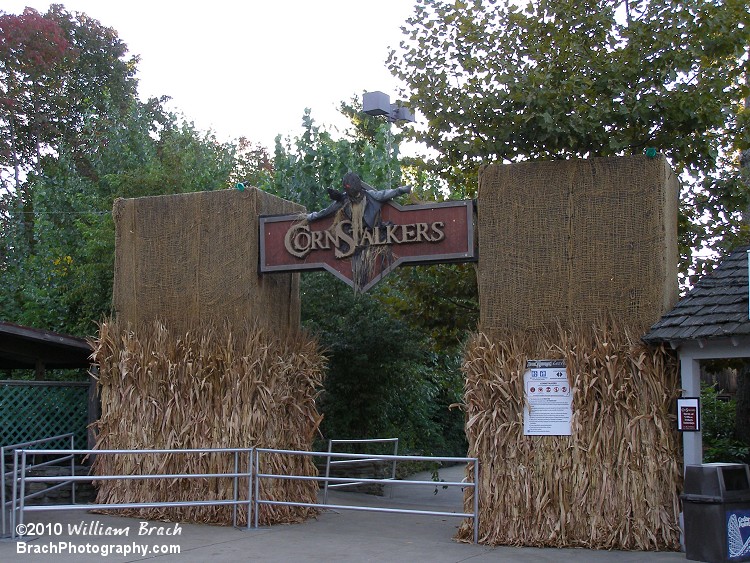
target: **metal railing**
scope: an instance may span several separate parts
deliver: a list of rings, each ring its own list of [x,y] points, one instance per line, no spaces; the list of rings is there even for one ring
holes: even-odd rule
[[[326,459],[326,465],[324,487],[324,503],[327,504],[328,500],[328,492],[329,488],[345,487],[364,484],[362,480],[349,483],[339,483],[329,484],[330,471],[332,466],[340,466],[355,463],[360,463],[364,461],[371,462],[379,461],[378,459],[370,457],[363,459],[332,459],[335,457],[340,457],[333,452],[333,444],[361,444],[384,443],[393,443],[393,456],[398,456],[399,438],[380,438],[376,439],[329,439],[328,446],[328,455]],[[396,480],[396,468],[397,462],[394,458],[391,465],[391,480]]]
[[[259,528],[259,505],[277,505],[378,512],[469,518],[473,519],[473,541],[477,544],[479,525],[478,498],[479,466],[477,458],[358,454],[257,448],[156,449],[150,450],[119,450],[37,449],[31,450],[16,448],[14,452],[11,512],[11,538],[17,539],[17,525],[24,523],[25,513],[39,511],[131,509],[146,508],[227,505],[233,505],[233,526],[237,527],[238,506],[247,505],[246,529],[251,529],[251,513],[253,518],[253,528]],[[456,463],[473,464],[473,481],[448,482],[444,481],[399,480],[397,484],[407,486],[431,486],[473,488],[473,513],[346,505],[336,505],[298,501],[280,501],[262,498],[261,479],[272,479],[343,483],[393,483],[393,478],[355,478],[265,473],[260,471],[261,456],[269,454],[319,457],[355,460],[370,459],[392,462],[404,461]],[[59,486],[73,482],[88,481],[158,479],[233,478],[233,499],[211,500],[191,499],[176,501],[100,504],[63,504],[26,506],[25,501],[38,493],[26,495],[27,483],[65,482]],[[30,455],[66,456],[85,455],[150,455],[173,454],[202,454],[207,453],[231,453],[234,457],[234,471],[221,473],[200,473],[58,476],[40,477],[26,475],[30,466],[27,462]],[[240,499],[239,478],[247,478],[247,499]],[[240,456],[247,459],[247,471],[240,471]]]
[[[13,470],[5,471],[6,454],[34,446],[46,445],[65,440],[70,440],[70,449],[74,449],[75,433],[70,432],[47,438],[0,447],[0,462],[2,470],[0,474],[0,537],[6,537],[11,531],[7,529],[8,522],[5,514],[11,506],[15,506],[15,499],[7,502],[6,495],[6,489],[7,477],[13,476],[13,490],[15,494],[18,474],[17,459],[14,454]],[[64,450],[65,453],[59,454],[61,457],[29,465],[24,469],[27,471],[70,461],[70,475],[73,476],[75,472],[75,460],[73,454],[67,453],[71,450]],[[75,503],[75,482],[65,476],[60,476],[61,482],[54,486],[25,496],[25,500],[44,495],[56,489],[71,485],[71,502]],[[27,451],[31,455],[43,455],[41,450],[32,449]]]
[[[24,513],[38,511],[85,510],[120,509],[228,505],[233,505],[233,526],[237,527],[237,506],[244,504],[248,506],[247,526],[249,530],[251,519],[249,509],[252,505],[253,461],[253,448],[205,448],[200,449],[104,450],[29,450],[17,449],[14,453],[14,481],[11,518],[11,538],[17,538],[16,529],[19,524],[24,524]],[[205,500],[197,499],[178,501],[96,504],[62,504],[25,506],[25,500],[31,496],[25,494],[27,484],[36,482],[45,483],[66,479],[74,481],[135,480],[160,479],[203,479],[206,478],[233,478],[233,498],[226,500]],[[63,455],[145,455],[176,454],[205,454],[207,453],[232,453],[234,457],[234,471],[221,473],[201,473],[105,475],[92,475],[65,477],[27,477],[27,454]],[[247,499],[239,499],[239,478],[248,478]],[[240,455],[247,456],[247,472],[240,471],[239,467]]]
[[[254,482],[253,506],[254,528],[258,528],[259,505],[293,506],[361,511],[472,518],[473,522],[473,542],[478,543],[478,474],[479,466],[477,458],[385,455],[353,454],[255,448],[254,452],[256,472]],[[456,463],[473,463],[473,482],[460,482],[404,480],[398,481],[399,485],[412,485],[416,486],[427,485],[434,486],[438,484],[442,487],[458,487],[474,489],[473,500],[473,509],[471,513],[377,507],[371,507],[351,505],[334,505],[322,503],[311,503],[300,501],[280,501],[262,498],[260,484],[261,479],[274,479],[307,481],[311,480],[320,481],[322,477],[314,476],[265,473],[260,472],[261,454],[275,454],[320,457],[328,457],[333,456],[350,459],[375,459],[387,461],[414,461]],[[357,481],[365,483],[392,483],[392,479],[357,479],[338,477],[324,477],[327,481],[351,483]]]

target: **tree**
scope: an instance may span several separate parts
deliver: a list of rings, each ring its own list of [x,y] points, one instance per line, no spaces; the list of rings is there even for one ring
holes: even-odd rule
[[[38,75],[38,83],[54,84],[59,95],[47,95],[36,82],[26,79],[13,91],[12,100],[23,100],[23,107],[40,107],[37,98],[44,100],[44,121],[54,125],[47,129],[27,127],[19,146],[43,147],[28,152],[16,151],[20,171],[16,183],[0,195],[0,285],[7,290],[0,293],[0,319],[81,335],[92,335],[97,321],[110,312],[114,248],[114,225],[111,214],[114,199],[225,188],[235,162],[235,146],[218,142],[213,134],[198,132],[193,125],[163,111],[163,99],[138,100],[134,76],[136,59],[127,57],[127,48],[115,31],[82,14],[72,15],[56,4],[44,17],[28,11],[24,13],[35,25],[20,26],[17,16],[6,16],[0,23],[14,22],[25,32],[23,45],[33,45],[31,29],[54,29],[75,54],[57,59],[54,66],[45,66]],[[0,68],[36,68],[33,48],[0,51]],[[34,116],[2,114],[0,124],[32,122]],[[0,164],[9,168],[14,163],[7,159]]]
[[[81,134],[86,127],[91,128],[98,119],[109,117],[114,110],[125,114],[137,96],[135,74],[137,58],[126,59],[127,48],[115,31],[80,13],[71,14],[61,5],[52,5],[44,16],[28,7],[21,16],[7,14],[0,16],[0,73],[3,91],[0,100],[0,127],[2,131],[3,149],[0,155],[0,166],[15,168],[14,181],[17,189],[23,173],[35,170],[42,154],[53,154],[63,143],[70,150],[83,154],[93,147],[80,146]]]
[[[703,383],[701,387],[701,419],[703,439],[703,457],[705,462],[728,462],[747,463],[750,456],[750,444],[743,440],[744,436],[736,436],[735,429],[735,419],[738,412],[734,399],[726,400],[720,399],[718,390],[713,386]]]
[[[398,145],[394,146],[386,124],[382,123],[372,131],[373,141],[352,137],[335,140],[328,131],[315,123],[311,116],[310,110],[306,109],[302,119],[302,134],[293,140],[277,137],[273,164],[274,172],[272,181],[263,187],[279,196],[302,204],[309,210],[326,207],[330,203],[326,188],[341,189],[341,180],[347,171],[356,171],[363,180],[380,189],[396,186],[400,180],[401,172],[398,160]]]
[[[470,332],[476,330],[479,319],[479,310],[475,270],[473,264],[463,264],[457,265],[441,264],[439,265],[401,268],[392,273],[376,296],[394,316],[401,318],[413,328],[429,336],[435,351],[439,353],[456,354]]]
[[[412,17],[406,22],[401,50],[390,55],[388,68],[408,86],[411,106],[419,108],[427,120],[427,127],[414,135],[440,154],[439,170],[457,186],[483,162],[638,154],[651,147],[665,154],[679,173],[685,172],[694,182],[683,195],[682,249],[684,273],[693,262],[690,251],[699,243],[717,245],[707,231],[706,218],[688,206],[703,192],[712,204],[736,204],[723,198],[724,185],[716,179],[717,157],[732,158],[738,149],[750,147],[750,132],[744,125],[749,117],[741,102],[748,93],[746,48],[750,42],[750,15],[745,0],[693,0],[682,2],[663,0],[533,1],[522,4],[492,0],[459,0],[454,2],[418,0]],[[738,228],[732,216],[733,207],[720,212],[722,229],[717,238]],[[746,189],[740,199],[748,202]]]
[[[241,184],[255,187],[269,184],[273,174],[273,169],[272,160],[267,149],[259,144],[253,142],[242,136],[238,141],[235,156],[235,164],[232,171],[230,179],[234,185]]]
[[[32,252],[14,243],[9,230],[0,237],[10,248],[4,270],[0,270],[0,279],[5,287],[13,289],[0,296],[0,317],[20,323],[84,336],[93,334],[98,320],[110,313],[114,264],[115,232],[111,212],[114,199],[121,197],[135,197],[228,188],[228,179],[234,163],[233,145],[220,143],[210,134],[202,134],[189,124],[180,122],[173,116],[161,116],[157,137],[153,114],[137,103],[128,117],[112,121],[109,128],[90,132],[101,141],[100,149],[88,155],[87,174],[82,176],[76,163],[77,157],[64,149],[57,156],[43,158],[40,174],[31,175],[25,182],[33,185],[35,219],[33,236],[37,243]]]
[[[12,170],[12,174],[2,173],[3,193],[6,197],[15,193],[15,205],[11,206],[23,214],[22,230],[26,244],[33,247],[33,208],[31,195],[22,184],[22,175],[33,169],[40,161],[44,148],[58,137],[58,130],[50,116],[55,112],[54,108],[63,100],[63,86],[58,74],[65,58],[74,58],[74,52],[63,30],[58,24],[43,17],[33,9],[27,8],[21,16],[5,15],[0,16],[0,167]]]
[[[398,436],[406,449],[445,448],[442,430],[435,422],[442,405],[436,401],[440,388],[436,366],[432,363],[422,337],[399,319],[392,317],[371,296],[354,294],[351,289],[329,275],[321,273],[305,275],[302,294],[304,324],[320,338],[329,362],[319,407],[324,414],[321,430],[325,438],[365,438]]]
[[[58,314],[61,304],[47,297],[62,290],[61,274],[68,283],[67,267],[58,270],[54,277],[48,270],[56,260],[59,267],[72,257],[67,251],[50,256],[50,248],[38,248],[43,231],[53,233],[61,218],[80,212],[64,207],[60,209],[36,208],[46,196],[37,192],[45,184],[66,184],[59,177],[50,181],[48,174],[58,160],[65,163],[57,171],[74,167],[76,174],[90,175],[92,158],[103,150],[102,137],[95,133],[128,113],[132,102],[137,102],[134,59],[125,60],[126,48],[114,31],[81,14],[70,15],[61,5],[52,5],[44,16],[28,8],[20,16],[4,14],[0,18],[0,72],[2,76],[0,100],[0,225],[0,274],[12,290],[0,300],[2,318],[19,320],[32,315],[29,308],[47,310],[46,317],[54,320],[47,328],[58,328],[72,321],[69,316],[63,321]],[[60,230],[58,246],[68,240],[68,233]],[[71,198],[81,199],[79,192],[72,192]],[[76,182],[76,191],[83,188]]]
[[[13,166],[15,185],[19,185],[21,161],[38,159],[43,143],[54,135],[52,122],[44,116],[50,107],[61,101],[62,93],[61,82],[56,75],[65,58],[74,58],[75,53],[63,30],[58,24],[43,17],[35,10],[28,8],[20,15],[0,15],[0,108],[0,125],[2,129],[2,165]]]

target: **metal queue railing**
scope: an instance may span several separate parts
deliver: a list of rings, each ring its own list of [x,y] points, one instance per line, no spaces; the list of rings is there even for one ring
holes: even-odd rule
[[[253,476],[253,448],[203,448],[201,449],[166,449],[132,450],[103,449],[91,450],[15,450],[14,465],[14,481],[11,517],[12,539],[17,537],[16,531],[18,524],[24,524],[25,513],[40,511],[82,510],[123,509],[233,505],[233,526],[237,527],[237,507],[243,504],[248,505],[247,528],[250,529],[250,512]],[[233,478],[233,498],[224,500],[208,499],[189,499],[182,501],[147,502],[137,503],[73,504],[38,505],[28,506],[24,502],[33,496],[25,494],[27,483],[48,483],[63,480],[74,481],[134,480],[165,479],[204,479],[206,478]],[[27,454],[59,455],[63,454],[78,455],[150,455],[232,453],[234,458],[234,471],[219,473],[136,474],[122,475],[101,475],[34,477],[27,475]],[[247,499],[239,499],[239,478],[248,478]],[[247,471],[240,471],[240,456],[247,459]]]
[[[324,499],[323,501],[326,505],[328,501],[328,492],[329,488],[337,488],[358,485],[364,483],[361,480],[350,483],[337,483],[329,484],[330,473],[332,466],[342,466],[365,461],[380,461],[371,457],[364,459],[332,459],[337,456],[333,449],[333,444],[360,444],[393,443],[393,456],[398,456],[399,438],[378,438],[376,439],[329,439],[328,444],[328,455],[326,458],[326,465],[324,487]],[[396,480],[397,461],[394,459],[391,464],[391,480]]]
[[[472,518],[474,543],[478,543],[479,518],[477,485],[479,466],[477,458],[459,457],[410,456],[355,454],[255,448],[254,452],[255,460],[254,465],[256,469],[253,500],[254,527],[258,528],[259,505],[297,506],[330,509],[352,510],[360,511]],[[459,482],[407,480],[399,480],[397,484],[411,486],[438,485],[445,487],[474,488],[473,501],[473,513],[455,512],[347,505],[335,505],[323,503],[313,503],[298,501],[280,501],[263,498],[260,483],[263,479],[298,480],[307,481],[321,481],[321,476],[311,476],[265,473],[261,471],[261,457],[268,454],[325,457],[334,456],[347,459],[376,459],[386,461],[395,461],[457,463],[473,463],[473,482]],[[361,482],[366,483],[393,483],[391,479],[379,479],[332,477],[323,477],[328,481],[343,483]]]
[[[9,445],[0,447],[0,495],[0,537],[7,537],[12,533],[8,526],[9,520],[5,515],[14,503],[6,498],[6,488],[7,478],[17,474],[14,455],[14,465],[11,471],[5,470],[6,455],[11,452],[36,446],[49,445],[66,440],[70,440],[70,450],[74,448],[75,433],[66,433],[47,438]],[[73,475],[75,471],[75,461],[74,456],[66,451],[58,457],[37,463],[33,463],[27,466],[27,471],[44,467],[70,462],[70,474]],[[60,488],[71,485],[71,502],[75,504],[75,482],[66,478],[61,479],[60,483],[41,491],[27,495],[27,499],[38,497]],[[40,451],[33,449],[29,451],[29,455],[42,455]]]
[[[24,523],[25,513],[41,511],[125,509],[223,505],[233,505],[233,526],[237,527],[237,510],[240,505],[248,505],[246,530],[251,528],[251,512],[254,529],[259,527],[259,505],[276,505],[373,512],[411,514],[467,518],[472,518],[474,543],[478,542],[479,519],[478,502],[479,465],[478,458],[359,454],[256,448],[155,449],[151,450],[61,450],[19,449],[14,450],[12,499],[11,503],[11,537],[17,539],[16,527]],[[473,464],[473,481],[454,482],[426,480],[398,480],[399,486],[431,486],[473,488],[473,512],[456,512],[318,503],[291,500],[279,501],[262,497],[261,480],[273,479],[309,481],[322,481],[336,483],[393,483],[393,478],[352,478],[311,475],[296,475],[267,473],[260,471],[262,455],[284,455],[347,459],[373,459],[395,463],[399,461],[440,463]],[[233,478],[233,498],[224,500],[189,499],[181,501],[147,502],[139,503],[27,505],[27,500],[39,493],[26,494],[28,483],[72,482],[85,481],[158,479],[176,479]],[[66,456],[85,455],[149,455],[222,453],[233,453],[234,459],[234,471],[222,473],[201,473],[57,476],[28,476],[28,455]],[[241,499],[239,495],[239,478],[248,478],[247,499]],[[240,457],[244,460],[247,455],[247,471],[240,471]]]

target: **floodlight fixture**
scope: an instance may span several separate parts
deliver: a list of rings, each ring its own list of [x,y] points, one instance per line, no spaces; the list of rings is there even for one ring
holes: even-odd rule
[[[390,111],[391,109],[390,118],[393,121],[397,121],[414,122],[415,120],[414,114],[412,110],[404,105],[402,101],[398,101],[390,105]]]
[[[363,112],[372,116],[390,115],[390,100],[388,95],[382,92],[376,91],[374,92],[365,92],[363,95]]]
[[[390,103],[390,99],[388,95],[382,92],[376,91],[372,92],[365,92],[363,95],[363,112],[372,116],[386,116],[389,122],[414,122],[415,118],[412,110],[404,105],[401,101]]]

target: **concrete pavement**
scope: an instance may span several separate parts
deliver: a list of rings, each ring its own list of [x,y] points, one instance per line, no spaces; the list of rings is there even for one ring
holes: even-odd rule
[[[23,541],[0,540],[0,562],[115,561],[137,561],[155,559],[160,562],[234,562],[238,561],[299,562],[345,561],[349,562],[388,561],[473,562],[577,562],[662,563],[686,561],[684,553],[600,551],[578,549],[496,548],[460,543],[452,539],[462,518],[437,516],[373,513],[348,510],[324,510],[318,518],[301,524],[283,525],[248,530],[217,526],[152,522],[143,524],[137,519],[91,514],[84,511],[44,512],[28,513],[26,521],[42,529],[43,535],[28,537]],[[329,492],[329,504],[357,504],[395,508],[411,508],[451,512],[462,512],[462,492],[457,488],[442,489],[441,485],[414,487],[394,484],[392,497],[387,489],[385,497],[337,491]],[[461,481],[463,467],[441,469],[440,478],[446,481]],[[128,531],[128,536],[92,535],[92,531],[108,528]],[[138,535],[150,528],[153,533],[179,530],[179,535]],[[417,480],[429,480],[429,473],[412,477]],[[176,548],[180,553],[155,553]],[[71,535],[68,529],[85,533]]]

